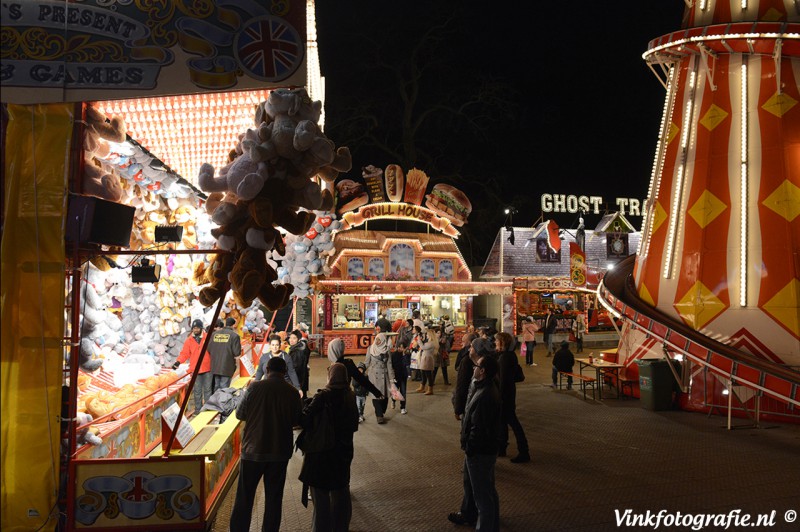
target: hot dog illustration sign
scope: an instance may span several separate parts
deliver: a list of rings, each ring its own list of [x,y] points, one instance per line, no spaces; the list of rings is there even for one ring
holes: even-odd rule
[[[371,165],[363,169],[363,177],[370,180],[368,187],[351,179],[344,179],[336,183],[337,213],[342,214],[343,230],[359,226],[371,219],[410,219],[426,223],[435,229],[455,238],[460,235],[457,227],[463,226],[472,210],[471,203],[464,193],[453,186],[442,183],[434,185],[430,193],[425,194],[429,178],[424,172],[415,168],[405,174],[399,165],[388,165],[385,172]],[[369,204],[370,196],[381,199],[384,195],[375,193],[375,181],[380,179],[383,174],[385,197],[389,200]]]

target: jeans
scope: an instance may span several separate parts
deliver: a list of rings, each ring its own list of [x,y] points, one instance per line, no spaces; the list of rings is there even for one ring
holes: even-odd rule
[[[554,338],[553,339],[553,334],[551,334],[547,336],[546,340],[547,352],[550,353],[554,352],[553,346],[553,342]]]
[[[420,370],[422,374],[422,386],[430,385],[432,388],[433,384],[433,371],[431,370]]]
[[[279,532],[282,513],[282,500],[288,462],[259,462],[242,459],[240,463],[240,469],[236,496],[230,522],[230,532],[246,532],[250,531],[250,525],[254,500],[259,481],[263,478],[265,494],[264,514],[262,524],[262,532]]]
[[[313,503],[312,524],[311,532],[347,532],[352,514],[352,505],[349,487],[337,490],[324,490],[310,486]]]
[[[464,492],[460,512],[466,519],[473,520],[477,518],[476,532],[499,532],[499,498],[495,485],[495,472],[496,454],[477,454],[471,457],[466,455],[463,468],[463,486]]]
[[[364,412],[366,400],[366,396],[362,396],[356,395],[356,401],[358,412],[360,417],[364,417]]]
[[[526,351],[526,364],[531,365],[533,362],[533,353],[535,349],[536,343],[535,341],[525,341]]]
[[[209,372],[198,374],[193,389],[193,394],[195,406],[195,411],[199,412],[205,402],[210,396],[212,392],[212,383],[213,375]]]
[[[233,378],[225,375],[213,374],[213,380],[212,393],[217,390],[229,387]]]
[[[504,451],[508,444],[509,439],[508,428],[510,426],[514,433],[517,444],[518,453],[528,453],[529,449],[528,442],[520,422],[517,417],[515,410],[508,409],[510,411],[502,411],[503,425],[503,429],[501,435],[503,439],[501,447]]]
[[[553,385],[558,387],[558,383],[559,371],[557,368],[553,367],[552,372],[552,377]],[[572,389],[572,383],[573,381],[572,376],[567,376],[567,385],[568,389]]]
[[[441,367],[443,380],[445,384],[449,384],[449,380],[447,370],[447,366],[438,366],[434,368],[432,376],[432,382],[435,381],[437,374],[438,371]]]

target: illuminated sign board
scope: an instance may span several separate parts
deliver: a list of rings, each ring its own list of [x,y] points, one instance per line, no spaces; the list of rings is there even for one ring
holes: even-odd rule
[[[372,219],[397,219],[412,220],[426,223],[435,229],[453,237],[460,236],[459,232],[449,219],[440,216],[430,209],[416,205],[405,203],[393,203],[385,202],[362,206],[356,211],[342,214],[342,229],[348,229],[359,226]]]
[[[603,196],[595,196],[555,194],[543,194],[541,197],[541,210],[546,213],[578,213],[581,209],[586,213],[600,214],[600,207],[604,202]],[[645,209],[646,202],[635,198],[616,198],[615,203],[620,214],[630,216],[642,216]]]

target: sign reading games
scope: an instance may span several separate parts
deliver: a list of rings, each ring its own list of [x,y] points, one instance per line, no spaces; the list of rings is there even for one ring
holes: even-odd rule
[[[254,2],[243,0],[143,2],[131,0],[98,0],[92,3],[66,2],[62,0],[26,0],[0,3],[0,15],[2,19],[3,51],[0,61],[0,82],[3,88],[3,101],[20,104],[134,97],[200,92],[210,90],[264,88],[265,84],[305,85],[304,64],[306,43],[305,2],[301,0]]]

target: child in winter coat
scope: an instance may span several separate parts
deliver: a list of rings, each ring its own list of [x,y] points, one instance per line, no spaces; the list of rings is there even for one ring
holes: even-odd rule
[[[355,394],[359,417],[358,419],[359,423],[365,421],[364,412],[368,391],[366,387],[354,380],[353,385]],[[357,365],[357,369],[361,374],[365,374],[366,370],[366,365],[362,362]]]

